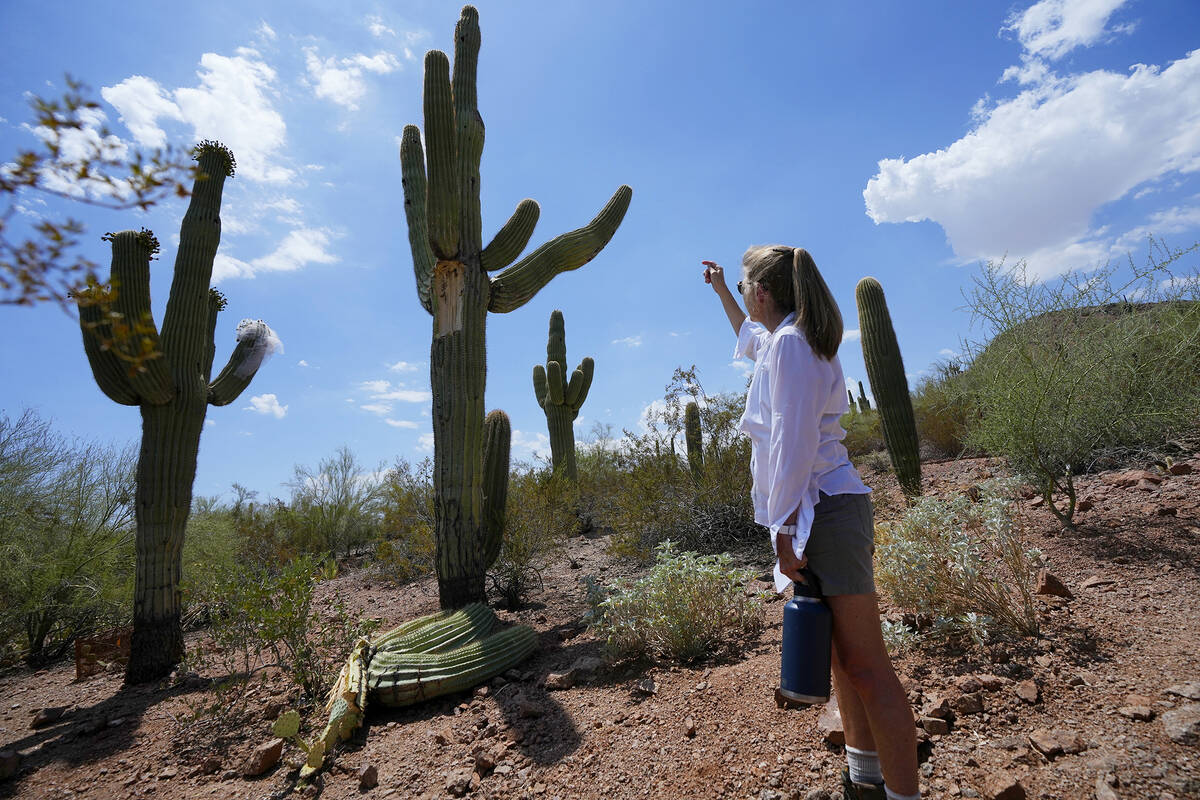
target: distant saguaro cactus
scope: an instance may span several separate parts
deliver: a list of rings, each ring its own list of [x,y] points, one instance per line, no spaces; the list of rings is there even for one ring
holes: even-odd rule
[[[685,407],[684,419],[685,423],[685,435],[690,469],[695,479],[699,480],[703,474],[703,442],[698,404],[694,401],[689,401]]]
[[[856,414],[858,410],[855,399],[851,390],[847,390],[849,401],[849,413]]]
[[[489,538],[487,500],[483,488],[483,410],[486,375],[485,331],[487,312],[506,313],[523,306],[558,273],[578,268],[592,259],[609,242],[623,218],[633,193],[622,185],[595,219],[585,227],[563,234],[512,264],[528,242],[540,211],[534,200],[524,199],[487,247],[481,246],[480,163],[485,130],[477,108],[476,80],[480,37],[477,9],[465,5],[456,29],[453,77],[446,54],[435,49],[426,54],[424,90],[425,148],[417,126],[405,126],[401,143],[403,192],[418,298],[433,318],[431,373],[433,404],[436,557],[440,603],[448,609],[484,599],[485,543]],[[489,272],[504,270],[491,279]]]
[[[109,289],[93,285],[78,296],[83,343],[96,384],[112,401],[140,407],[143,422],[136,494],[136,557],[133,628],[126,682],[139,683],[165,676],[183,655],[180,609],[181,556],[197,463],[198,445],[208,405],[222,406],[233,402],[249,384],[263,360],[279,341],[262,321],[244,320],[238,327],[236,348],[216,380],[210,380],[215,351],[214,334],[218,314],[225,306],[225,298],[209,285],[221,234],[220,209],[224,181],[235,172],[234,156],[221,144],[205,141],[192,151],[201,171],[182,222],[172,285],[160,336],[150,309],[149,266],[159,244],[150,231],[125,231],[104,237],[113,246]],[[99,346],[113,325],[132,325],[144,350],[161,352],[132,369],[116,354]]]
[[[858,381],[859,394],[858,403],[860,411],[865,412],[871,410],[871,404],[865,394],[864,386],[862,381]]]
[[[886,445],[902,490],[909,498],[921,494],[921,472],[918,440],[912,406],[900,351],[881,285],[875,278],[865,277],[856,286],[856,296],[865,366],[873,391]]]
[[[577,480],[577,468],[575,454],[574,422],[588,394],[594,373],[594,363],[592,357],[585,357],[572,374],[569,383],[566,377],[567,368],[565,338],[565,326],[562,312],[556,309],[550,316],[546,365],[534,365],[533,376],[535,395],[547,418],[551,448],[553,470],[561,470],[571,482]]]

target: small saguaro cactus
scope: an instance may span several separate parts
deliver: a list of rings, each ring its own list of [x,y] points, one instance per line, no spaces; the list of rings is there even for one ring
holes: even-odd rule
[[[84,347],[96,383],[107,396],[119,404],[140,406],[143,434],[137,473],[134,614],[127,682],[136,683],[163,677],[184,655],[180,619],[180,584],[183,541],[191,504],[199,441],[208,405],[222,406],[233,402],[250,383],[266,355],[278,346],[278,338],[262,321],[244,320],[237,328],[237,344],[225,368],[211,380],[217,317],[227,301],[209,284],[221,234],[220,209],[224,181],[235,172],[233,153],[217,142],[205,141],[192,150],[200,169],[181,228],[172,284],[160,335],[150,310],[150,264],[159,244],[150,231],[125,231],[104,236],[112,245],[110,288],[93,286],[77,296]],[[141,349],[153,354],[136,365],[100,345],[118,325],[134,326]]]
[[[860,411],[865,412],[870,410],[871,406],[870,402],[866,396],[862,381],[858,381],[859,394],[858,403]]]
[[[465,5],[456,28],[453,75],[446,54],[436,50],[426,53],[424,88],[425,146],[417,126],[405,126],[401,142],[404,203],[419,302],[432,316],[431,374],[434,459],[436,562],[441,606],[452,609],[483,598],[490,523],[489,499],[483,488],[484,401],[486,376],[485,326],[488,312],[506,313],[523,306],[559,272],[576,269],[591,260],[609,241],[626,213],[633,191],[622,185],[595,219],[582,228],[559,236],[513,264],[528,242],[540,212],[534,200],[524,199],[486,247],[482,245],[479,172],[485,130],[477,106],[476,78],[480,40],[477,9]]]
[[[694,401],[689,401],[685,407],[684,419],[685,423],[685,437],[690,468],[695,479],[699,480],[703,474],[703,443],[698,404]]]
[[[900,350],[881,285],[875,278],[865,277],[856,286],[856,298],[865,366],[873,390],[884,439],[901,488],[907,497],[915,497],[921,494],[921,474],[918,439],[912,406]]]
[[[587,397],[594,375],[594,363],[592,357],[585,357],[567,381],[567,368],[564,319],[561,310],[554,310],[550,316],[547,350],[547,364],[534,366],[533,381],[536,399],[546,415],[550,439],[553,470],[562,471],[571,482],[577,480],[577,469],[575,453],[574,421]]]
[[[847,390],[849,402],[849,414],[856,414],[858,411],[855,399],[851,390]]]

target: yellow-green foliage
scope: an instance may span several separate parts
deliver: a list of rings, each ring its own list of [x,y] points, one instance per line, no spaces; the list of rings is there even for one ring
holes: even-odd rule
[[[857,413],[849,413],[842,416],[839,422],[847,434],[842,442],[852,460],[884,449],[885,446],[879,421],[878,413],[873,409]]]
[[[961,367],[954,362],[935,365],[935,374],[926,377],[919,382],[912,394],[912,403],[919,438],[923,449],[939,456],[956,457],[962,454],[966,448],[966,439],[970,426],[978,416],[978,411],[970,396],[957,385],[963,381]]]
[[[436,547],[434,532],[434,495],[432,481],[432,460],[427,458],[414,465],[400,458],[385,477],[382,487],[382,537],[376,545],[374,566],[377,572],[387,579],[402,583],[433,572]]]
[[[566,474],[544,469],[515,470],[510,476],[505,530],[500,553],[489,574],[493,588],[509,607],[518,607],[533,590],[541,588],[541,571],[578,529],[576,511],[578,491]]]

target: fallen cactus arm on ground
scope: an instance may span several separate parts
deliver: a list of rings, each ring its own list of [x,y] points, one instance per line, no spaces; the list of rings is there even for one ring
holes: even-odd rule
[[[337,744],[349,738],[362,722],[370,699],[391,707],[410,705],[438,696],[468,689],[517,665],[536,649],[536,634],[529,626],[517,625],[496,632],[497,618],[488,606],[474,602],[455,612],[442,611],[413,620],[378,636],[373,644],[366,637],[358,640],[330,693],[328,704],[329,720],[318,739],[310,745],[295,739],[308,756],[299,776],[301,781],[309,780],[325,763],[325,758]],[[276,735],[286,738],[297,736],[289,719],[282,729],[276,728]]]

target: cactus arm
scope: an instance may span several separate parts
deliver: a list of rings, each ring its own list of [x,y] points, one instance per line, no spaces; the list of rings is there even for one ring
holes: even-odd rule
[[[224,368],[218,376],[208,387],[208,403],[214,406],[225,406],[235,401],[250,383],[257,371],[257,366],[252,370],[242,369],[254,349],[254,341],[248,339],[238,343]]]
[[[458,167],[458,185],[460,189],[460,219],[459,258],[465,261],[481,251],[480,164],[484,140],[484,125],[477,107],[477,69],[481,38],[477,10],[470,5],[463,7],[455,32],[455,52],[452,81]]]
[[[495,235],[481,255],[481,264],[486,271],[494,271],[507,267],[517,258],[527,245],[540,216],[540,207],[534,200],[526,198],[519,203],[513,214],[505,224]]]
[[[596,217],[586,226],[559,236],[538,248],[528,256],[502,272],[492,280],[488,310],[498,313],[508,313],[524,305],[557,274],[578,268],[594,258],[613,237],[627,210],[632,196],[631,187],[622,184]]]
[[[212,368],[215,357],[215,333],[219,312],[225,308],[227,302],[223,294],[215,289],[210,289],[209,304],[209,319],[207,333],[205,340],[207,344],[203,375],[206,384],[211,381]]]
[[[111,271],[112,282],[116,290],[114,309],[126,323],[134,326],[136,334],[133,341],[139,345],[161,352],[161,341],[152,316],[149,282],[150,260],[158,248],[158,242],[149,231],[124,231],[111,237],[113,257]],[[161,405],[168,402],[174,397],[175,391],[169,364],[163,356],[143,361],[141,367],[129,374],[129,384],[144,404]]]
[[[567,363],[565,339],[565,320],[561,310],[554,310],[551,315],[549,323],[549,329],[547,345],[547,362],[558,361],[565,371]]]
[[[533,381],[536,398],[540,407],[545,408],[548,395],[548,384],[545,367],[538,363],[533,370]]]
[[[553,405],[561,405],[563,401],[564,390],[565,386],[564,371],[562,363],[557,361],[549,361],[546,366],[548,390],[547,397],[548,402]]]
[[[483,562],[485,569],[493,564],[500,553],[506,522],[506,508],[508,487],[511,439],[511,424],[507,415],[501,410],[494,410],[487,415],[484,425],[483,459],[484,459],[482,488],[483,494]]]
[[[435,261],[429,242],[427,219],[427,187],[424,152],[421,145],[419,128],[409,125],[404,128],[401,145],[402,184],[406,217],[419,301],[426,311],[432,313],[430,294],[431,277],[433,273]]]
[[[224,146],[206,142],[198,146],[195,152],[201,174],[194,183],[192,197],[181,225],[174,274],[162,330],[162,346],[168,362],[181,370],[202,364],[207,344],[203,338],[209,323],[209,291],[213,265],[221,235],[220,209],[224,183],[227,177],[233,174],[234,164],[232,155]]]
[[[576,413],[586,400],[592,384],[594,375],[594,360],[590,357],[586,357],[582,360],[580,369],[582,370],[584,376],[582,386],[577,400],[574,404]]]
[[[140,398],[130,385],[126,368],[111,350],[102,348],[96,329],[109,325],[109,321],[104,318],[101,308],[85,291],[79,297],[79,318],[85,352],[96,384],[106,396],[118,404],[131,406],[140,405]]]
[[[440,51],[430,50],[425,59],[424,109],[428,171],[427,200],[427,221],[431,248],[437,260],[454,261],[458,255],[459,237],[460,193],[453,104],[447,56]]]
[[[585,378],[582,368],[576,368],[573,372],[564,394],[564,405],[570,408],[577,413],[580,405],[581,405],[579,397]]]

